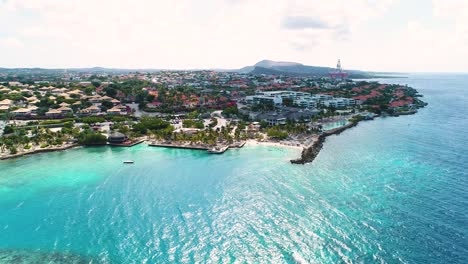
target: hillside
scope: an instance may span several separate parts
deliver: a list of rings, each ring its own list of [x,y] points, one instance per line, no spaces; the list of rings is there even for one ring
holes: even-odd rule
[[[267,60],[262,60],[254,65],[245,67],[237,71],[244,73],[256,74],[279,75],[304,76],[327,76],[331,72],[335,71],[335,69],[330,67],[312,66],[304,65],[300,63],[292,62],[287,62]],[[348,71],[350,78],[368,78],[373,76],[370,73],[362,71],[352,70]]]

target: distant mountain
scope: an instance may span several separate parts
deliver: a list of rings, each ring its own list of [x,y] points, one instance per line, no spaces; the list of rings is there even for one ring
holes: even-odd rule
[[[259,74],[272,75],[279,75],[283,74],[283,72],[278,70],[276,70],[272,68],[261,67],[257,66],[253,66],[252,70],[248,73],[250,74],[261,75]]]
[[[266,60],[263,60],[251,66],[247,66],[240,69],[209,69],[222,72],[236,72],[250,74],[256,74],[296,76],[306,76],[317,77],[328,76],[329,73],[335,71],[335,69],[330,67],[310,66],[295,62],[290,62]],[[172,69],[123,69],[115,68],[93,67],[91,68],[67,68],[57,69],[35,68],[0,68],[0,73],[15,74],[42,74],[61,75],[65,72],[74,73],[88,73],[95,74],[100,73],[123,74],[134,72],[148,72],[153,73]],[[355,70],[345,70],[349,75],[350,78],[358,79],[392,77],[393,73],[388,73],[370,72]],[[200,71],[204,69],[192,69],[192,71]]]
[[[303,66],[302,64],[294,62],[281,62],[269,60],[263,60],[253,65],[257,67],[269,68],[286,67]]]
[[[304,65],[300,63],[292,62],[287,62],[267,60],[262,60],[254,65],[245,67],[238,70],[238,72],[245,73],[255,74],[278,75],[303,76],[318,76],[316,77],[327,76],[331,72],[335,71],[335,69],[330,67],[310,66]],[[352,70],[348,71],[350,78],[368,78],[373,76],[370,73],[362,71]]]

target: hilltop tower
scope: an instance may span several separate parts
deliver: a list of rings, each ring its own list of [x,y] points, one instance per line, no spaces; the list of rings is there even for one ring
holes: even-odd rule
[[[338,59],[337,65],[335,71],[332,72],[328,75],[333,79],[346,79],[348,77],[348,73],[344,71],[343,70],[342,68],[340,59]]]

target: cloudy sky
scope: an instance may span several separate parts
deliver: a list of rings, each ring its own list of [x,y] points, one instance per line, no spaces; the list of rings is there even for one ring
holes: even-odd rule
[[[262,59],[294,61],[310,65],[333,66],[340,57],[345,68],[382,71],[453,72],[468,72],[468,0],[225,0],[0,0],[0,67],[47,67],[52,68],[97,66],[127,68],[167,68],[177,69],[200,68],[237,68],[253,64]]]

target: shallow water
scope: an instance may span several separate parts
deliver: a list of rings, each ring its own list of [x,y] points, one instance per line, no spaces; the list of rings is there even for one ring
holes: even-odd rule
[[[228,151],[222,155],[211,155],[198,151],[153,148],[143,145],[127,148],[85,148],[43,154],[0,162],[0,250],[0,259],[19,254],[30,258],[55,256],[56,263],[68,263],[70,258],[98,263],[243,262],[278,263],[468,263],[468,145],[466,137],[468,130],[468,76],[447,75],[443,76],[417,75],[407,79],[391,79],[386,81],[409,84],[424,94],[429,106],[415,115],[386,118],[365,122],[336,136],[328,137],[322,151],[313,163],[303,166],[290,164],[288,160],[299,155],[296,149],[254,146]],[[121,164],[126,159],[136,160],[134,165]]]
[[[345,120],[341,120],[339,121],[331,122],[323,124],[322,127],[323,130],[326,131],[341,127],[346,125],[349,124],[349,121]]]

